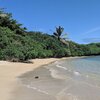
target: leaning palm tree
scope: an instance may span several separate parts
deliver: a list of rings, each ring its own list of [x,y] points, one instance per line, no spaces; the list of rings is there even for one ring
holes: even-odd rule
[[[58,27],[56,27],[56,32],[53,33],[55,37],[56,36],[58,39],[59,41],[61,38],[62,32],[63,34],[64,28],[60,26]]]

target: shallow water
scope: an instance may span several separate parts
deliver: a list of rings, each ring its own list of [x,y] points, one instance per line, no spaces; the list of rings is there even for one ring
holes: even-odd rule
[[[68,59],[57,62],[59,61],[56,61],[56,62],[46,66],[39,68],[34,71],[33,71],[26,73],[19,77],[19,78],[23,85],[29,89],[34,89],[32,90],[36,91],[35,95],[43,94],[44,96],[39,97],[38,95],[34,100],[42,100],[45,96],[45,100],[100,100],[100,56],[93,56],[95,57],[90,57],[74,59]],[[35,79],[35,76],[37,76],[40,78]],[[34,96],[34,91],[33,94]]]

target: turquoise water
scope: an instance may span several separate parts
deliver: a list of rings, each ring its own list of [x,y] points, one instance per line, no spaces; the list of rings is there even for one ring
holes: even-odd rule
[[[90,57],[78,59],[69,60],[65,61],[67,60],[63,61],[62,61],[58,64],[61,65],[67,68],[68,70],[67,71],[71,73],[74,73],[74,75],[77,74],[81,74],[77,76],[81,76],[82,79],[82,77],[85,78],[85,77],[90,78],[88,77],[95,79],[99,79],[100,77],[100,56],[95,56],[97,57]]]
[[[44,99],[47,100],[100,100],[100,56],[95,56],[91,57],[82,58],[72,59],[67,59],[59,61],[56,61],[56,62],[46,66],[39,68],[34,71],[28,72],[30,73],[23,74],[20,78],[21,82],[27,87],[32,89],[36,91],[38,91],[38,93],[45,94],[48,98]],[[42,97],[34,99],[35,100],[42,100]],[[35,76],[39,76],[39,78],[37,79],[35,79]],[[52,99],[49,98],[53,97],[52,98]],[[34,96],[34,93],[33,94]]]

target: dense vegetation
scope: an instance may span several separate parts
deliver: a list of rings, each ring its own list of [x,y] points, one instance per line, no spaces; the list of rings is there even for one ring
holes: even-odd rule
[[[63,28],[59,26],[56,30],[53,35],[45,34],[41,32],[31,32],[33,31],[27,32],[25,27],[22,27],[22,24],[20,24],[15,20],[12,18],[11,14],[7,13],[5,13],[2,11],[0,11],[0,60],[20,61],[24,61],[29,59],[38,58],[55,57],[62,57],[75,56],[79,56],[96,55],[100,55],[100,43],[93,43],[86,45],[81,44],[81,45],[74,42],[65,40],[60,37],[64,29]]]

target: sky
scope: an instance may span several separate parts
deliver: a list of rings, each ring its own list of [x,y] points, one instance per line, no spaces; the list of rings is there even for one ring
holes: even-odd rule
[[[0,8],[5,8],[5,11],[9,12],[13,14],[13,18],[15,18],[18,22],[23,24],[23,26],[28,27],[26,28],[30,31],[41,31],[49,34],[53,34],[54,31],[57,26],[61,26],[64,27],[64,33],[67,33],[69,39],[76,42],[81,44],[84,43],[84,44],[94,42],[100,42],[100,0],[0,0]]]

